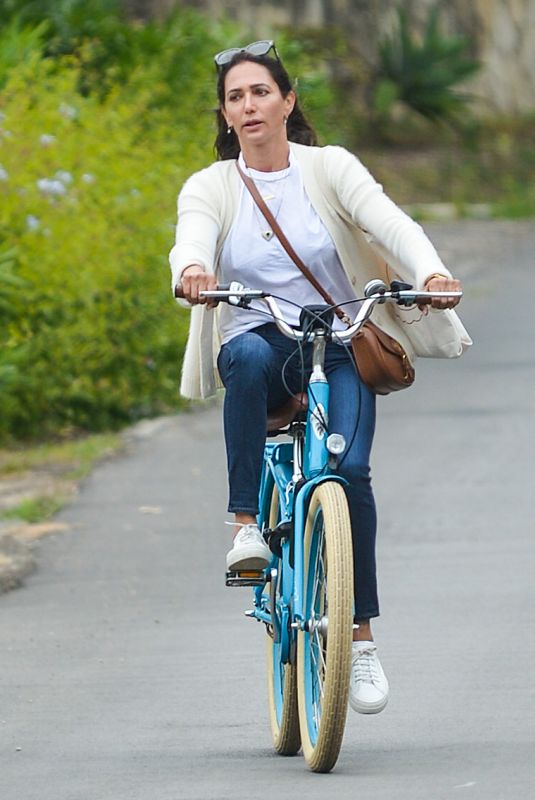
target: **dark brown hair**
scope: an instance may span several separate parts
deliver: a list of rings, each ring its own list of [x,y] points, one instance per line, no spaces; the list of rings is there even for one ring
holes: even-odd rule
[[[287,72],[279,60],[268,56],[255,56],[247,52],[243,51],[238,53],[226,64],[219,71],[217,85],[217,94],[220,105],[216,111],[217,127],[217,134],[214,146],[219,160],[236,159],[240,151],[238,138],[234,130],[227,132],[228,126],[221,110],[225,103],[225,79],[230,69],[240,63],[248,61],[264,66],[270,73],[273,79],[277,84],[284,99],[293,88]],[[317,135],[312,127],[305,117],[296,98],[296,102],[287,122],[287,136],[289,141],[312,146],[317,144]]]

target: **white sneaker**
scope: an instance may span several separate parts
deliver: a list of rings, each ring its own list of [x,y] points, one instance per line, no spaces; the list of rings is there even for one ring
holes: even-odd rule
[[[389,688],[388,682],[376,653],[376,645],[372,642],[361,641],[353,642],[350,693],[349,701],[352,708],[359,713],[368,714],[375,714],[381,712],[388,702]]]
[[[232,549],[227,553],[226,562],[228,570],[261,570],[267,567],[271,561],[272,555],[270,550],[263,538],[257,525],[255,524],[247,524],[242,526],[237,535],[235,536]]]

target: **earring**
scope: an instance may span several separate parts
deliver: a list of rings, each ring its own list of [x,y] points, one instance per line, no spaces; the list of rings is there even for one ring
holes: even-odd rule
[[[232,132],[233,128],[230,124],[227,129],[227,135],[230,135]]]
[[[283,124],[286,125],[287,125],[288,119],[287,115],[286,117],[285,115],[283,119]]]

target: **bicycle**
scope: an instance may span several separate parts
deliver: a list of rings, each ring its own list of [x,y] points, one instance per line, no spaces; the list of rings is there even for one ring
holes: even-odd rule
[[[342,435],[328,431],[329,385],[323,371],[326,342],[332,337],[346,345],[370,315],[376,303],[395,302],[407,306],[429,302],[433,297],[462,295],[458,292],[416,292],[410,285],[395,281],[389,288],[380,280],[368,282],[363,300],[354,321],[346,330],[332,332],[333,310],[330,306],[311,306],[302,308],[300,329],[293,329],[284,319],[275,298],[261,290],[247,289],[236,283],[201,293],[206,297],[246,308],[254,299],[263,301],[280,331],[298,344],[312,342],[312,369],[305,394],[296,395],[268,418],[268,439],[281,433],[289,434],[291,442],[266,442],[259,498],[258,525],[274,556],[268,569],[261,571],[227,572],[226,586],[253,586],[254,606],[245,615],[266,624],[266,649],[271,732],[275,749],[280,755],[295,755],[302,748],[307,765],[315,772],[329,772],[335,765],[341,748],[348,703],[353,623],[353,568],[351,526],[343,479],[336,471],[347,445]]]

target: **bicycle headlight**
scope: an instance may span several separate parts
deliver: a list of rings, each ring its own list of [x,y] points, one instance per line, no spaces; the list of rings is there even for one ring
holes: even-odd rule
[[[333,455],[341,455],[345,451],[346,447],[346,441],[343,435],[335,433],[333,433],[328,436],[326,443],[326,447],[329,453]]]

